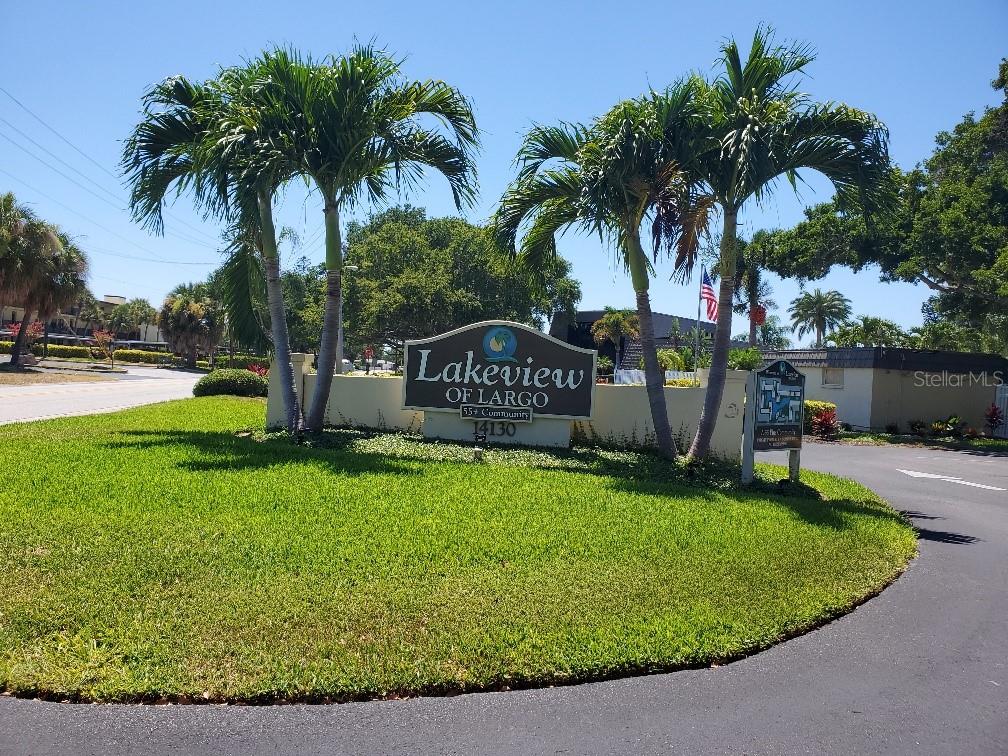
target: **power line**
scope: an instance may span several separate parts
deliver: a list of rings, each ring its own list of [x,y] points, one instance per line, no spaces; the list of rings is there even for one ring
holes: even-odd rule
[[[117,210],[123,211],[126,209],[114,203],[110,200],[98,194],[47,162],[22,145],[19,144],[8,135],[0,132],[0,136],[6,139],[25,153],[62,177],[88,193],[95,198],[104,202]],[[192,244],[199,246],[205,246],[208,242],[181,234],[181,233],[173,231],[165,231],[166,235],[175,237]]]
[[[66,210],[82,218],[98,228],[137,248],[153,255],[157,254],[101,224],[62,202],[46,194],[0,167],[0,173],[7,176],[32,191],[62,207]],[[143,261],[148,262],[173,263],[177,261],[166,260],[162,258],[152,257],[154,258],[136,258]],[[213,265],[213,263],[203,263],[187,262],[178,264]]]
[[[75,151],[118,182],[120,177],[108,169],[98,161],[91,157],[58,131],[50,125],[2,86],[0,86],[0,91],[5,94],[26,112]],[[210,238],[214,238],[213,235],[181,219],[171,215],[176,222]],[[27,137],[35,144],[52,156],[53,154]],[[112,194],[89,178],[88,180],[97,185],[108,194]],[[76,169],[72,169],[80,175],[85,175]],[[64,161],[60,160],[62,164],[70,166]],[[11,125],[19,133],[24,133]],[[123,201],[117,197],[116,200]],[[9,122],[4,121],[10,126]]]

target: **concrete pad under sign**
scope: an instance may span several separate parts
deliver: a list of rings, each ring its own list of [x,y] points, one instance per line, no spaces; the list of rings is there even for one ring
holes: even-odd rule
[[[480,446],[490,446],[504,444],[515,445],[559,447],[569,447],[571,435],[571,421],[563,419],[534,417],[531,423],[510,423],[499,421],[487,421],[486,440],[480,442]],[[422,432],[425,437],[474,443],[475,423],[471,420],[462,420],[458,412],[445,412],[425,411]]]

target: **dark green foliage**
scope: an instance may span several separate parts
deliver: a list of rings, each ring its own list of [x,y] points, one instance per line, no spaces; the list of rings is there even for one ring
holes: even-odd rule
[[[193,395],[197,397],[219,395],[228,395],[246,397],[261,397],[266,396],[268,389],[268,382],[266,378],[259,376],[248,370],[242,369],[220,369],[206,375],[197,382],[193,389]]]

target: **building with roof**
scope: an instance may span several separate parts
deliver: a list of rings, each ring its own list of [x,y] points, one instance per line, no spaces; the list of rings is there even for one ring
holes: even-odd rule
[[[883,430],[894,425],[902,432],[907,432],[911,421],[931,422],[956,415],[973,428],[983,429],[985,411],[995,402],[1004,402],[1008,394],[1005,388],[997,388],[1008,382],[1008,359],[997,355],[879,347],[767,350],[763,356],[769,361],[780,359],[788,361],[806,375],[806,398],[836,403],[839,420],[858,430]]]
[[[576,312],[574,319],[561,314],[554,317],[549,332],[553,337],[579,347],[597,349],[600,356],[606,356],[615,364],[617,360],[616,346],[609,342],[597,344],[591,334],[591,325],[604,315],[605,310],[584,310]],[[658,349],[693,345],[692,334],[697,322],[694,318],[658,313],[652,313],[653,327]],[[633,370],[638,369],[642,352],[639,340],[622,339],[620,345],[621,363],[615,368]],[[701,331],[713,335],[715,328],[714,323],[700,322]]]

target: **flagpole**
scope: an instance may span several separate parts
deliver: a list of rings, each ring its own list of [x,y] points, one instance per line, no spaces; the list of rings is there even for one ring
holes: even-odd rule
[[[699,355],[700,333],[700,323],[702,298],[700,293],[702,289],[705,270],[702,265],[698,295],[697,316],[695,324],[694,364],[694,375],[697,385],[700,386],[699,377]]]

